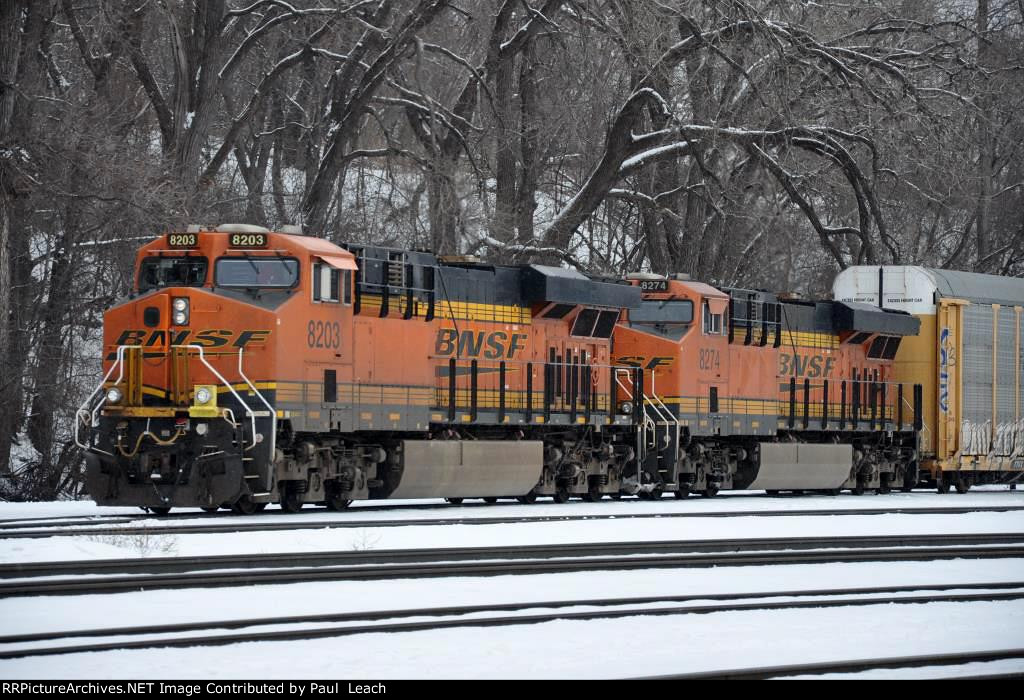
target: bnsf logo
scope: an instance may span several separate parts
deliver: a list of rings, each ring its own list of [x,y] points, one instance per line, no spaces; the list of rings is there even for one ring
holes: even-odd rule
[[[271,334],[271,330],[244,330],[236,333],[230,330],[216,329],[193,331],[186,329],[175,331],[153,330],[153,331],[130,329],[122,332],[115,342],[116,345],[140,345],[145,347],[194,344],[206,348],[224,347],[230,343],[232,347],[244,348],[250,345],[263,345]]]
[[[835,362],[834,358],[820,355],[802,356],[798,354],[791,355],[783,353],[779,355],[779,375],[811,378],[826,377],[832,377]]]
[[[949,336],[949,328],[943,328],[940,334],[939,360],[939,404],[940,410],[944,413],[948,413],[949,383],[949,376],[948,372],[949,358],[948,342]]]
[[[524,334],[510,334],[500,331],[491,332],[467,330],[460,332],[454,329],[443,328],[438,330],[435,346],[435,354],[441,356],[455,355],[473,357],[482,357],[486,359],[514,358],[517,352],[525,349],[528,336]]]
[[[652,370],[660,366],[670,366],[674,364],[675,359],[669,356],[657,357],[653,357],[649,360],[643,356],[622,356],[614,359],[615,364],[620,365],[640,368],[642,367],[648,370]]]

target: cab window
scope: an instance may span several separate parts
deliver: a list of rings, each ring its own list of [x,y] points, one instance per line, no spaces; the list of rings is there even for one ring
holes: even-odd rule
[[[707,335],[718,335],[722,334],[723,322],[723,314],[716,314],[711,312],[710,306],[706,300],[703,305],[703,332]]]
[[[638,330],[677,340],[683,337],[691,326],[694,318],[693,302],[689,300],[643,300],[639,308],[629,310],[629,325]]]
[[[313,271],[312,279],[313,281],[313,301],[318,302],[332,302],[336,303],[340,301],[340,271],[324,264],[314,263],[312,267]]]
[[[299,261],[293,258],[277,258],[251,257],[229,258],[225,257],[217,260],[215,266],[215,285],[226,287],[267,288],[291,288],[298,282],[299,270]]]
[[[204,257],[183,257],[148,257],[143,260],[140,266],[138,287],[140,292],[161,288],[181,286],[198,287],[203,285],[206,279],[208,264],[208,259]]]
[[[312,276],[313,284],[312,297],[314,302],[337,302],[342,301],[346,305],[350,305],[352,301],[352,270],[339,270],[323,263],[314,263],[312,267]]]

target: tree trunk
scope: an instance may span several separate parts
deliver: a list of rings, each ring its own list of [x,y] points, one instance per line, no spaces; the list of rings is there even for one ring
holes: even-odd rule
[[[975,230],[977,250],[977,271],[984,272],[989,265],[984,262],[993,246],[990,214],[993,185],[993,166],[995,146],[992,131],[993,111],[991,107],[992,100],[989,94],[990,84],[989,77],[984,74],[988,61],[988,50],[989,0],[978,0],[976,24],[977,40],[977,57],[978,65],[983,74],[980,83],[980,93],[978,97],[979,113],[977,119],[978,162],[977,166],[978,190],[976,225]]]

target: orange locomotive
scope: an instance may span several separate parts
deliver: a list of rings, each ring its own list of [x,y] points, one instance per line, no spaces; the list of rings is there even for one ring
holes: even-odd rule
[[[917,335],[919,323],[913,316],[860,303],[816,302],[781,298],[770,293],[714,288],[677,274],[673,279],[638,273],[628,277],[644,292],[641,306],[627,310],[614,336],[615,362],[644,369],[641,386],[646,408],[640,452],[642,495],[672,490],[681,498],[695,490],[711,496],[721,488],[824,491],[910,488],[918,481],[917,448],[922,413],[920,386],[893,381],[893,359],[904,335]]]
[[[573,493],[589,498],[621,492],[637,450],[639,412],[622,413],[623,372],[611,366],[611,338],[622,309],[639,306],[641,290],[628,284],[593,280],[574,272],[540,266],[502,267],[435,258],[432,254],[370,247],[344,249],[320,239],[242,225],[164,235],[138,251],[136,283],[130,299],[106,312],[104,327],[105,378],[77,413],[78,443],[86,450],[88,490],[100,505],[141,505],[161,514],[178,505],[251,513],[276,500],[293,512],[309,501],[339,509],[360,498],[517,497],[527,502],[542,494],[563,502]]]

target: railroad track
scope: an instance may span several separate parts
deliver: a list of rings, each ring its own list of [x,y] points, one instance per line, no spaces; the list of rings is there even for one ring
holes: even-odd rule
[[[58,594],[110,593],[123,591],[324,581],[438,577],[513,575],[650,568],[677,568],[880,561],[911,561],[962,558],[1024,558],[1024,532],[974,535],[951,534],[875,537],[778,538],[685,542],[633,542],[505,547],[293,553],[191,557],[174,557],[147,559],[24,563],[0,565],[0,597]]]
[[[952,507],[833,509],[829,510],[819,509],[772,511],[746,511],[617,513],[580,515],[549,515],[403,519],[395,520],[347,520],[344,514],[333,520],[311,520],[299,519],[277,522],[271,517],[230,518],[222,519],[215,515],[197,515],[192,517],[217,520],[217,522],[181,525],[168,524],[155,519],[143,522],[157,523],[136,525],[140,518],[132,516],[110,516],[130,524],[123,526],[111,526],[105,521],[98,525],[96,520],[76,520],[45,528],[33,523],[0,524],[0,539],[24,539],[71,536],[194,534],[211,534],[262,531],[277,531],[416,526],[518,524],[527,523],[644,519],[752,517],[872,515],[899,514],[953,515],[980,512],[1007,512],[1024,511],[1024,506]]]
[[[213,646],[256,641],[304,640],[372,633],[395,633],[466,627],[489,627],[537,624],[559,620],[586,620],[764,610],[953,602],[999,601],[1024,599],[1024,581],[1012,582],[898,586],[866,588],[803,590],[679,596],[537,601],[518,603],[369,611],[283,617],[239,619],[125,627],[57,631],[0,637],[0,659],[115,650],[172,647]],[[767,672],[763,669],[744,669],[742,673]],[[795,667],[775,667],[788,672]],[[724,672],[709,672],[712,678]],[[84,638],[100,641],[76,642]],[[272,631],[259,629],[273,625]],[[801,673],[812,667],[800,667]],[[312,628],[301,625],[321,625]]]
[[[810,675],[853,673],[882,669],[923,669],[936,670],[946,667],[963,665],[969,663],[998,661],[1010,659],[1024,659],[1024,648],[997,650],[969,651],[923,655],[898,656],[761,667],[728,669],[643,677],[632,680],[662,680],[703,679],[758,680]],[[1021,670],[995,673],[975,672],[954,677],[961,680],[1024,678],[1024,663]]]

